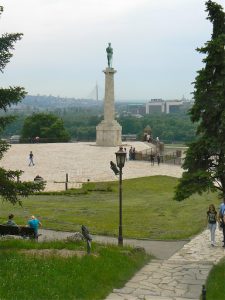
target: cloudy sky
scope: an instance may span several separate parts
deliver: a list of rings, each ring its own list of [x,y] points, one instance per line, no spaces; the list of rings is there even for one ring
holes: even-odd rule
[[[104,90],[104,75],[102,71],[107,65],[105,49],[110,41],[114,50],[113,66],[117,71],[115,78],[115,90],[116,98],[121,100],[132,99],[144,100],[153,98],[178,99],[182,97],[191,98],[192,84],[196,75],[196,71],[202,67],[202,56],[195,51],[196,47],[200,47],[210,38],[212,29],[211,23],[206,19],[205,0],[2,0],[1,5],[5,6],[0,22],[1,33],[22,32],[24,35],[23,39],[16,44],[14,55],[1,77],[1,86],[17,85],[24,86],[30,95],[41,94],[68,97],[82,98],[89,97],[96,83]],[[225,0],[216,0],[220,4],[225,7]]]

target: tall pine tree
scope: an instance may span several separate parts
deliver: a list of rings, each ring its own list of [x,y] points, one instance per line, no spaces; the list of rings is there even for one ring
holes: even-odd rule
[[[25,197],[44,188],[44,183],[22,182],[17,180],[23,172],[20,170],[13,171],[11,170],[5,170],[4,168],[0,168],[0,195],[3,199],[11,202],[12,204],[21,203],[21,197]],[[13,50],[16,42],[22,38],[22,34],[18,33],[10,34],[7,33],[0,36],[0,70],[3,74],[3,71],[12,56],[11,50]],[[21,101],[24,97],[26,93],[23,87],[10,87],[6,89],[0,88],[0,110],[4,110],[6,112],[8,107]],[[12,116],[2,116],[0,119],[0,131],[4,129],[6,125],[13,121],[14,117]],[[1,160],[5,152],[9,149],[10,145],[5,142],[0,140],[0,158]],[[1,15],[4,7],[0,6],[0,15]]]
[[[206,2],[206,12],[208,12],[208,19],[213,23],[213,31],[211,36],[211,40],[205,43],[204,47],[196,49],[197,51],[205,55],[204,61],[204,67],[199,71],[194,83],[194,105],[190,111],[190,115],[192,122],[197,122],[198,125],[196,134],[198,139],[189,146],[183,166],[185,170],[176,190],[175,199],[181,201],[196,192],[200,194],[207,191],[218,191],[221,197],[225,197],[225,14],[221,5],[210,0]]]

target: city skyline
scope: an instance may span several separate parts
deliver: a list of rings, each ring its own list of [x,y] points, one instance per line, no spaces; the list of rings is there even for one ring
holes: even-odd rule
[[[104,88],[104,75],[102,71],[107,65],[105,49],[110,41],[114,50],[113,61],[113,66],[117,71],[115,78],[115,98],[122,100],[161,98],[168,99],[180,99],[184,97],[190,99],[194,87],[191,83],[195,80],[196,72],[203,67],[202,61],[203,57],[195,49],[204,45],[211,37],[212,25],[207,18],[205,10],[205,0],[160,0],[156,1],[144,0],[66,0],[41,0],[37,1],[23,0],[2,0],[4,11],[1,17],[1,33],[23,32],[24,36],[22,40],[16,43],[12,58],[1,77],[1,86],[5,87],[18,85],[24,86],[29,95],[42,94],[64,97],[87,98],[97,82],[100,86]],[[225,0],[218,0],[217,2],[224,7]]]

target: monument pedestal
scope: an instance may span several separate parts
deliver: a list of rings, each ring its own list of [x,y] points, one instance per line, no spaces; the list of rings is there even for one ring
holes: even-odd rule
[[[104,119],[96,128],[96,144],[100,146],[116,146],[121,145],[122,141],[121,140],[121,136],[122,128],[116,120],[111,121],[113,122],[109,122],[107,123]]]
[[[115,120],[114,97],[114,75],[117,71],[112,68],[108,67],[103,71],[105,74],[105,88],[104,111],[104,119],[96,128],[96,144],[100,146],[116,146],[121,145],[122,141],[121,140],[121,136],[122,128],[119,123]]]

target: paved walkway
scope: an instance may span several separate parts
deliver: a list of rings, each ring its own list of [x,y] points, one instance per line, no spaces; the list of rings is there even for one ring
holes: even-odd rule
[[[222,245],[222,233],[217,230],[216,235],[217,242],[215,247],[211,247],[209,239],[209,231],[205,229],[205,231],[191,240],[167,260],[153,260],[139,271],[135,275],[130,281],[126,283],[124,287],[120,289],[115,289],[105,300],[137,300],[141,299],[146,300],[198,300],[201,294],[202,286],[206,281],[208,275],[213,265],[217,263],[223,257],[225,257],[225,249],[221,247]]]
[[[148,254],[153,254],[156,258],[161,259],[167,259],[170,257],[180,249],[187,243],[187,240],[179,241],[162,241],[146,240],[124,239],[124,245],[128,245],[136,247],[136,246],[143,247]],[[39,231],[41,235],[39,239],[41,241],[48,240],[52,240],[65,239],[69,236],[73,235],[75,233],[73,232],[65,232],[49,230],[44,229],[40,229]],[[118,244],[118,239],[116,238],[104,236],[94,235],[92,235],[93,239],[93,241],[102,243],[107,244]]]
[[[173,242],[124,239],[124,244],[144,247],[147,253],[153,254],[157,259],[152,260],[139,271],[134,276],[131,280],[127,282],[123,288],[119,289],[114,289],[112,293],[105,300],[198,300],[201,294],[202,286],[206,281],[209,272],[214,264],[218,263],[221,258],[225,257],[225,250],[222,246],[222,232],[216,230],[216,247],[211,247],[209,237],[209,231],[205,230],[190,241],[175,241]],[[42,233],[40,240],[64,239],[75,233],[71,232],[62,232],[42,229],[39,233]],[[117,238],[98,236],[93,236],[93,240],[104,243],[117,244]]]

